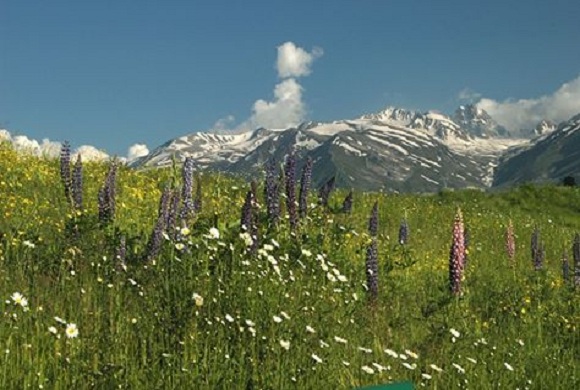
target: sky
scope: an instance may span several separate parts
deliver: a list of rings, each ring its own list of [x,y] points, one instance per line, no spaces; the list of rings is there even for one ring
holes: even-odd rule
[[[35,140],[70,141],[74,148],[86,144],[120,156],[143,154],[172,138],[204,130],[238,131],[258,127],[285,127],[307,120],[323,121],[353,118],[391,106],[425,111],[434,109],[451,115],[459,104],[475,103],[508,128],[528,127],[544,118],[560,122],[580,111],[580,22],[580,1],[565,0],[490,0],[485,2],[446,0],[291,0],[134,1],[120,0],[78,1],[0,0],[0,127]]]

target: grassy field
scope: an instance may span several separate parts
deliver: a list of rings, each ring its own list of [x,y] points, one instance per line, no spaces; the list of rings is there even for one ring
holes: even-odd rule
[[[242,209],[250,184],[208,172],[194,178],[192,199],[202,200],[193,214],[172,220],[172,210],[180,210],[183,203],[181,167],[159,171],[135,172],[121,165],[101,195],[101,211],[98,200],[110,165],[85,162],[82,168],[82,207],[66,195],[59,161],[18,154],[5,145],[0,146],[0,267],[0,389],[51,389],[92,388],[114,389],[348,389],[385,382],[412,381],[417,388],[442,389],[580,389],[580,286],[574,287],[573,237],[580,231],[580,188],[526,186],[494,194],[471,190],[425,195],[407,195],[353,192],[352,213],[341,212],[345,191],[332,191],[327,208],[318,204],[315,191],[309,195],[307,213],[292,230],[284,195],[281,199],[281,221],[276,225],[269,223],[261,176],[251,210],[256,242],[241,228]],[[449,273],[454,218],[459,207],[470,236],[460,294],[450,293]],[[367,290],[367,249],[376,239],[378,266],[378,295],[374,300]],[[536,227],[546,255],[535,265],[531,255],[531,237]],[[515,256],[510,260],[506,251],[505,232],[511,219],[515,235]],[[375,239],[367,232],[374,202],[378,204],[378,230]],[[400,222],[405,219],[409,227],[407,243],[399,243]],[[165,188],[175,189],[173,198],[161,205],[160,198]],[[563,276],[563,255],[568,257],[569,279]]]

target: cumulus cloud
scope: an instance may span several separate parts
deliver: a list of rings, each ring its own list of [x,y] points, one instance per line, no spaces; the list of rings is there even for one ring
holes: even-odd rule
[[[310,53],[291,42],[286,42],[277,48],[278,54],[276,65],[277,70],[280,78],[295,77],[299,77],[309,75],[311,72],[311,65],[314,60],[323,55],[323,49],[315,47]]]
[[[128,150],[127,157],[127,161],[131,161],[140,157],[146,156],[149,154],[149,150],[147,146],[144,144],[135,144],[131,146],[130,146]]]
[[[108,159],[109,155],[103,151],[100,150],[93,146],[89,145],[82,145],[75,150],[74,155],[81,154],[81,159],[84,161],[100,161]]]
[[[492,99],[484,98],[477,103],[477,107],[485,110],[499,123],[511,131],[515,131],[532,128],[543,119],[547,119],[557,123],[568,119],[576,114],[580,113],[580,76],[575,79],[562,85],[558,90],[551,94],[542,96],[534,99],[528,99],[497,101]]]
[[[302,97],[303,88],[295,79],[291,78],[283,81],[276,85],[274,91],[274,101],[257,100],[254,104],[252,111],[252,116],[244,123],[239,127],[247,129],[254,129],[259,127],[272,128],[283,128],[297,125],[305,119],[306,109]]]
[[[269,128],[285,128],[297,125],[305,120],[307,111],[306,105],[303,100],[304,89],[297,80],[298,77],[310,75],[312,63],[323,54],[323,50],[315,47],[310,53],[291,42],[286,42],[277,47],[277,56],[276,67],[279,77],[284,79],[274,86],[273,100],[257,99],[252,106],[252,115],[247,119],[237,126],[232,126],[236,119],[231,115],[219,120],[214,124],[213,129],[218,132],[233,128],[237,131],[243,131],[252,130],[260,127]]]

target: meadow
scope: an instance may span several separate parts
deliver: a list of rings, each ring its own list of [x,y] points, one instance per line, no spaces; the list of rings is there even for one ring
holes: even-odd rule
[[[167,389],[348,389],[375,384],[410,380],[418,389],[580,389],[580,225],[580,188],[529,185],[491,193],[477,190],[445,191],[435,194],[352,193],[350,207],[343,208],[347,191],[327,188],[328,200],[320,203],[316,188],[299,197],[300,172],[283,162],[251,185],[243,180],[209,172],[195,173],[176,164],[172,169],[136,171],[121,164],[69,161],[66,151],[60,160],[19,154],[3,143],[0,153],[0,389],[48,388]],[[458,247],[464,255],[459,276],[453,266]],[[296,189],[285,190],[290,180],[295,180]],[[456,218],[461,209],[461,230]]]

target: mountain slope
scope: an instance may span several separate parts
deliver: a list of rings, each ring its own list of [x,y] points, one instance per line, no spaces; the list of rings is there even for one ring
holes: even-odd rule
[[[562,123],[554,130],[537,138],[529,145],[519,147],[511,150],[500,160],[500,164],[496,170],[493,183],[496,186],[504,186],[533,181],[559,181],[569,175],[580,179],[580,114]]]

